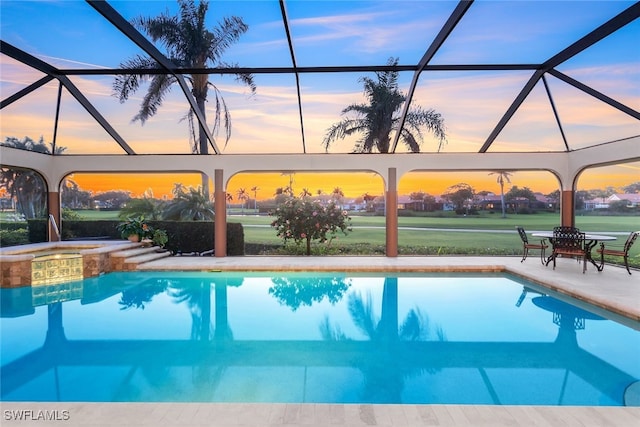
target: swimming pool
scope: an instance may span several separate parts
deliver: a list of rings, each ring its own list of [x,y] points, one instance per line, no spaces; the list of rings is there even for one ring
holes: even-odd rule
[[[406,273],[390,275],[379,273],[312,273],[134,272],[109,274],[72,283],[75,297],[36,305],[27,288],[2,290],[1,349],[1,397],[3,401],[208,402],[411,403],[526,405],[624,405],[625,390],[640,378],[640,334],[637,322],[627,326],[605,318],[606,314],[585,310],[549,296],[543,289],[507,274],[450,274]]]

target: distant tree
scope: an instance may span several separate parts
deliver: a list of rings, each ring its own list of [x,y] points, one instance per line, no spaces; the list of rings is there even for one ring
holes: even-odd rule
[[[38,173],[32,170],[10,167],[0,167],[0,188],[3,188],[16,203],[16,211],[27,219],[40,218],[46,216],[46,194],[47,192],[44,180]]]
[[[528,187],[520,188],[514,185],[505,195],[505,197],[508,201],[518,199],[526,199],[532,202],[537,200],[535,193],[530,189]]]
[[[625,193],[632,194],[636,193],[640,193],[640,181],[638,181],[631,184],[624,186],[621,187],[621,190]]]
[[[365,203],[365,206],[367,211],[372,211],[373,209],[373,202],[376,198],[376,196],[371,195],[367,193],[366,193],[362,196]]]
[[[300,194],[300,197],[309,197],[313,194],[307,189],[309,188],[303,188],[303,189]]]
[[[154,198],[152,192],[149,191],[144,194],[142,198],[134,198],[128,201],[124,207],[120,211],[119,218],[124,219],[141,216],[149,220],[159,220],[163,218],[166,205],[164,201]]]
[[[411,152],[419,152],[423,138],[421,129],[425,128],[436,136],[438,140],[438,152],[446,142],[444,121],[440,114],[431,109],[425,110],[418,106],[413,106],[409,109],[404,126],[400,129],[401,121],[400,110],[407,100],[405,95],[400,91],[398,81],[399,71],[382,71],[375,73],[376,80],[364,76],[360,80],[364,85],[364,94],[369,102],[365,104],[352,104],[343,109],[341,114],[346,117],[331,126],[327,131],[322,144],[327,150],[332,143],[337,140],[353,134],[359,134],[363,135],[354,148],[354,152],[363,153],[370,153],[376,151],[380,153],[388,153],[391,147],[391,132],[400,132],[400,140],[408,147]],[[398,58],[390,58],[386,64],[395,67],[398,63]]]
[[[3,188],[16,203],[17,212],[23,215],[28,219],[46,216],[47,203],[46,196],[47,191],[45,182],[41,176],[36,172],[32,170],[10,167],[2,167],[0,170],[0,188]],[[37,142],[27,136],[21,140],[14,137],[6,137],[2,145],[13,148],[45,154],[51,154],[54,147],[53,143],[46,144],[42,135]],[[67,148],[58,146],[53,152],[56,154],[62,154]]]
[[[504,187],[505,181],[510,184],[510,177],[513,173],[512,171],[502,170],[492,172],[488,175],[497,175],[497,183],[500,185],[501,203],[502,218],[506,218],[506,209],[505,202]]]
[[[469,185],[465,183],[460,183],[450,186],[442,196],[442,198],[449,201],[454,204],[457,210],[463,210],[465,206],[468,201],[474,199],[475,192],[473,188]]]
[[[616,193],[615,188],[610,186],[609,186],[604,189],[593,189],[588,191],[589,195],[594,199],[600,199],[603,203],[605,202],[607,198]]]
[[[553,204],[554,208],[554,211],[558,209],[560,205],[560,190],[556,190],[544,196],[549,200],[549,202]]]
[[[527,206],[531,206],[537,199],[535,194],[532,190],[527,187],[522,188],[522,189],[517,186],[513,186],[505,195],[505,200],[508,202],[513,202],[515,212],[517,212],[517,206],[522,203],[518,203],[518,200],[527,200]]]
[[[617,212],[621,213],[624,212],[628,212],[630,211],[629,204],[630,204],[628,200],[619,200],[610,202],[609,205],[608,210],[612,212]]]
[[[426,195],[427,194],[422,191],[416,191],[418,192],[413,192],[409,194],[409,199],[413,201],[421,202],[421,205],[420,210],[424,210],[424,200]]]
[[[343,191],[340,187],[335,187],[332,192],[330,197],[336,204],[341,205],[343,204],[343,200],[345,195]]]
[[[583,190],[579,190],[574,193],[574,198],[575,210],[579,210],[583,209],[585,205],[585,201],[591,199],[592,197],[589,191]]]
[[[241,202],[241,208],[243,214],[244,212],[245,203],[249,198],[248,194],[244,188],[239,188],[236,193],[239,201]]]
[[[433,195],[426,194],[424,198],[423,198],[425,205],[425,210],[430,211],[434,211],[436,208],[436,199]]]
[[[61,200],[61,207],[73,209],[87,208],[90,206],[91,196],[91,192],[82,190],[76,182],[68,177],[65,177],[62,182],[60,198]]]
[[[105,206],[109,208],[117,209],[121,209],[127,202],[131,200],[131,196],[129,191],[117,190],[103,192],[93,195],[92,200],[95,202],[101,202]]]
[[[253,191],[254,197],[254,210],[257,211],[257,193],[260,188],[257,186],[255,186],[251,188],[252,193]]]
[[[424,200],[426,193],[420,190],[420,191],[410,193],[409,196],[410,200],[416,201],[420,201]]]

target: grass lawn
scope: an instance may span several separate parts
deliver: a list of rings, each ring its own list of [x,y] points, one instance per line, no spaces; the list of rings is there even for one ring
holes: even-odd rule
[[[75,212],[80,215],[82,219],[89,220],[118,220],[120,211],[115,211],[93,210],[76,210]]]
[[[528,232],[550,230],[559,223],[559,214],[542,213],[530,215],[512,215],[502,219],[499,215],[488,215],[484,217],[400,217],[398,221],[400,229],[398,233],[399,252],[403,254],[438,253],[443,254],[468,252],[472,253],[509,255],[522,253],[522,244],[515,230],[516,225],[522,225]],[[360,246],[384,248],[385,242],[385,217],[352,216],[353,231],[346,236],[339,234],[330,246]],[[281,245],[282,241],[275,236],[275,231],[269,226],[273,218],[265,216],[239,216],[227,217],[228,222],[239,222],[244,225],[245,243],[273,245]],[[586,216],[576,218],[577,226],[586,231],[597,232],[630,232],[638,227],[638,217]],[[632,264],[640,267],[640,244],[636,244],[631,251]],[[619,236],[617,244],[622,244],[627,236]],[[495,230],[504,232],[489,232]]]

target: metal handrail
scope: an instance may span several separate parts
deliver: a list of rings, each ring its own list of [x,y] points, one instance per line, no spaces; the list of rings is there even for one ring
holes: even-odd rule
[[[61,235],[54,216],[53,214],[49,214],[49,223],[56,235],[58,239],[58,242],[61,238]]]

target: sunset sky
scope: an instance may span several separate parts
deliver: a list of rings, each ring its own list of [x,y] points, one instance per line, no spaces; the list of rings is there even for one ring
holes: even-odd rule
[[[150,190],[156,198],[171,197],[171,191],[176,181],[175,176],[166,174],[140,174],[136,175],[110,174],[84,174],[74,174],[71,178],[83,189],[95,193],[118,189],[131,192],[133,197],[140,197],[145,191]],[[366,193],[373,195],[382,195],[384,191],[383,179],[375,174],[357,173],[350,174],[330,173],[295,173],[293,177],[293,187],[297,194],[305,188],[315,195],[319,189],[326,195],[339,186],[347,198],[356,198]],[[472,185],[476,191],[489,191],[499,194],[500,188],[495,176],[488,172],[466,172],[462,175],[457,172],[417,172],[409,173],[399,181],[399,195],[407,195],[418,190],[437,196],[445,193],[447,188],[462,182]],[[631,163],[603,168],[596,168],[585,171],[578,182],[578,190],[604,189],[609,186],[616,188],[640,181],[640,163]],[[255,197],[259,200],[272,198],[277,188],[289,185],[289,176],[278,173],[261,174],[245,173],[234,176],[230,181],[227,190],[237,202],[238,189],[243,188],[252,199],[254,195],[250,188],[259,187]],[[529,187],[532,191],[547,194],[559,189],[557,181],[553,175],[547,172],[529,172],[522,171],[511,174],[511,183],[505,183],[505,192],[515,185],[520,188]],[[181,177],[180,181],[184,186],[196,188],[202,184],[199,173]]]
[[[384,65],[390,57],[398,57],[400,65],[417,63],[458,2],[450,1],[290,1],[286,3],[298,66]],[[476,1],[430,64],[489,64],[542,63],[601,24],[635,3],[631,1],[537,2]],[[3,0],[0,4],[0,28],[3,40],[57,67],[90,69],[113,68],[140,52],[139,48],[116,30],[84,1],[19,1]],[[444,117],[448,138],[444,152],[477,152],[532,73],[527,71],[422,72],[414,98],[416,105],[437,110]],[[258,92],[251,97],[247,89],[229,77],[211,76],[210,80],[219,88],[231,112],[233,130],[228,144],[219,135],[216,141],[223,154],[259,153],[299,153],[303,150],[294,74],[260,74],[254,76]],[[63,88],[57,129],[53,127],[59,86],[55,80],[1,110],[0,138],[29,136],[51,142],[56,129],[57,146],[66,147],[65,154],[125,154],[118,145]],[[113,95],[113,76],[70,76],[71,80],[138,154],[189,153],[188,128],[182,119],[189,107],[179,89],[173,90],[155,115],[143,125],[132,120],[146,91],[146,85],[122,105]],[[637,110],[640,105],[640,49],[630,49],[640,38],[640,24],[637,20],[557,67],[561,72]],[[250,28],[226,53],[224,61],[248,67],[291,67],[291,58],[277,1],[211,1],[209,16],[210,28],[224,16],[240,15]],[[638,121],[550,75],[546,77],[570,150],[640,135]],[[304,123],[305,153],[322,153],[322,140],[329,126],[340,120],[343,107],[363,101],[361,73],[310,73],[299,75]],[[488,151],[493,152],[565,151],[564,143],[545,87],[540,81]],[[131,176],[77,174],[72,178],[84,189],[96,192],[122,188],[137,196],[151,187],[156,197],[168,196],[177,178],[159,175]],[[482,172],[470,174],[413,173],[399,180],[400,194],[421,190],[438,196],[450,186],[465,181],[478,190],[500,192],[494,176]],[[329,192],[338,185],[350,197],[383,193],[382,178],[364,174],[322,176],[296,173],[294,189]],[[579,184],[580,190],[625,185],[640,180],[640,170],[638,162],[586,171]],[[0,65],[0,95],[5,99],[44,75],[2,54]],[[261,187],[257,199],[270,198],[277,187],[288,185],[288,178],[276,173],[265,175],[239,175],[230,180],[228,192],[235,195],[239,188]],[[176,1],[109,1],[126,19],[177,11]],[[511,184],[546,193],[559,188],[555,178],[546,172],[516,172]],[[346,153],[352,150],[356,136],[331,145],[330,153]],[[399,89],[407,93],[413,72],[400,72]],[[438,143],[426,132],[423,152],[435,151]],[[185,186],[199,186],[199,174],[179,178]],[[213,118],[211,94],[206,115]],[[580,14],[575,14],[575,4],[580,3]]]

